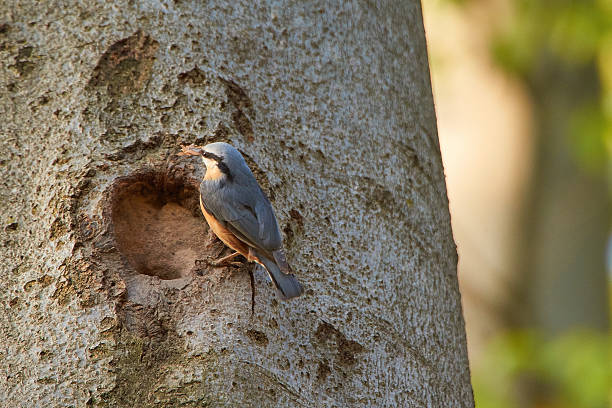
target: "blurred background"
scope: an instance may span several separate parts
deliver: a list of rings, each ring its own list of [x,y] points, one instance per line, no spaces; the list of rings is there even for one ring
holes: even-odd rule
[[[478,408],[548,407],[610,407],[610,343],[609,339],[612,248],[610,237],[610,199],[612,139],[612,0],[422,0],[442,153],[445,168],[454,234],[459,253],[459,272],[476,404]]]

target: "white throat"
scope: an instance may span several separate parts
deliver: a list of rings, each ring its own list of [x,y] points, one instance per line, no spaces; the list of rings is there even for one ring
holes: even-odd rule
[[[202,156],[202,160],[207,169],[213,170],[212,169],[215,167],[217,167],[217,165],[216,161]]]
[[[215,160],[202,157],[204,163],[206,167],[206,173],[203,180],[218,181],[223,180],[226,176],[221,171],[218,166]]]

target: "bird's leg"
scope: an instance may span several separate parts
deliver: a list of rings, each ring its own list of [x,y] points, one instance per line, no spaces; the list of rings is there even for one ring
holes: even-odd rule
[[[235,266],[239,266],[242,264],[239,262],[228,262],[237,256],[242,255],[238,252],[235,252],[231,254],[216,260],[213,260],[212,257],[208,257],[203,261],[206,263],[211,266],[216,267],[233,265]]]
[[[248,262],[252,262],[254,261],[261,265],[262,265],[255,254],[252,247],[249,247],[249,251],[248,253],[247,260]]]
[[[228,261],[241,254],[239,252],[235,252],[231,254],[221,258],[216,261],[215,262],[220,264]]]

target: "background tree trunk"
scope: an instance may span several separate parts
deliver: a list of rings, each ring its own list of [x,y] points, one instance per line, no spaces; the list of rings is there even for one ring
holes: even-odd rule
[[[0,110],[2,197],[0,241],[3,255],[0,291],[4,310],[0,317],[0,397],[4,406],[425,406],[446,407],[473,406],[456,269],[456,259],[436,131],[420,5],[416,0],[377,6],[367,2],[308,2],[259,4],[188,1],[134,2],[29,2],[0,4]],[[229,141],[242,151],[276,208],[290,262],[307,293],[291,302],[281,302],[261,270],[255,269],[256,311],[251,314],[250,264],[239,269],[205,269],[195,260],[218,255],[223,248],[210,235],[196,205],[197,161],[176,158],[179,143],[206,143],[220,140]]]
[[[555,335],[573,329],[594,329],[606,332],[609,326],[608,305],[608,279],[605,261],[609,226],[610,212],[604,165],[591,171],[580,160],[571,127],[576,111],[589,102],[602,99],[599,79],[593,63],[581,68],[571,67],[545,50],[538,50],[538,64],[524,75],[534,102],[538,140],[536,144],[534,178],[524,210],[521,239],[517,252],[517,268],[522,274],[518,291],[524,300],[522,309],[514,304],[508,306],[511,323],[540,329],[548,335]]]

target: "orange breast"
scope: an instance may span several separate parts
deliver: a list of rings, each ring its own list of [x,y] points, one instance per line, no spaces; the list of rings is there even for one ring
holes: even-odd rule
[[[239,239],[230,231],[217,221],[213,215],[206,211],[204,207],[200,197],[200,204],[201,210],[206,220],[212,231],[216,234],[219,239],[232,249],[238,252],[246,258],[249,259],[249,249],[247,245]]]

